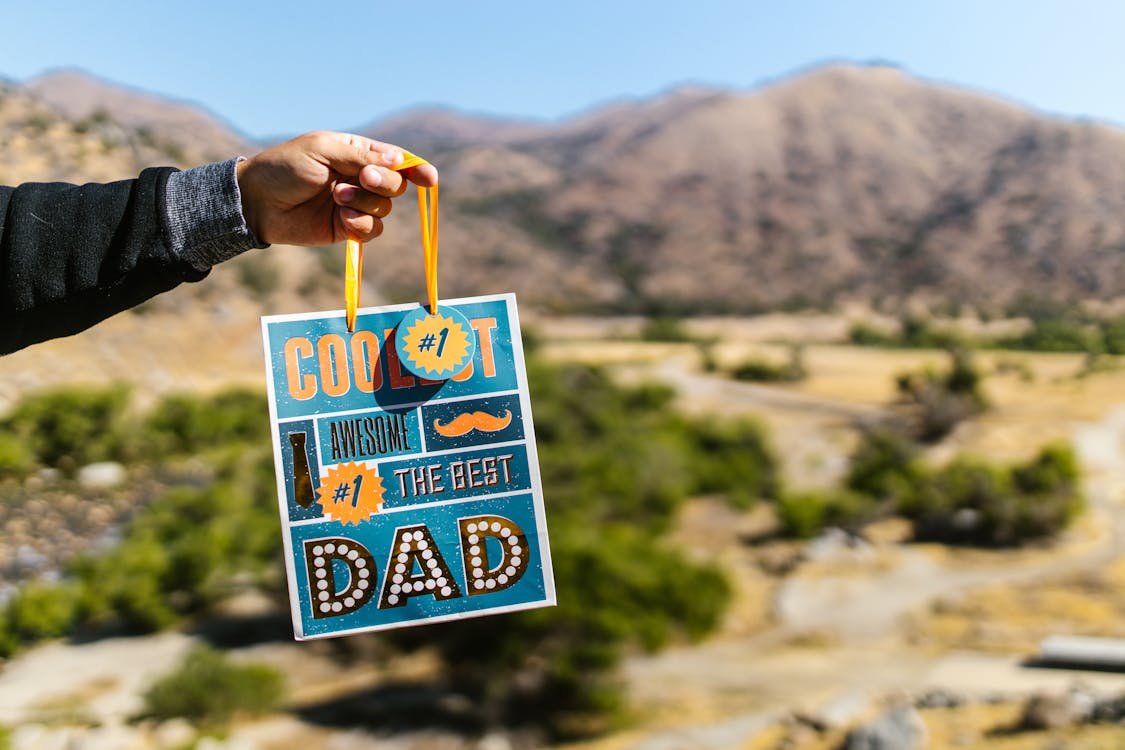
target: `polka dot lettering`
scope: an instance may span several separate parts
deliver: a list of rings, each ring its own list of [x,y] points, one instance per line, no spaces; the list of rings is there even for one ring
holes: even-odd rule
[[[401,543],[392,551],[387,567],[394,572],[389,581],[384,582],[378,605],[380,609],[406,605],[412,597],[419,596],[432,597],[439,601],[462,596],[458,585],[451,583],[453,576],[439,548],[427,526],[419,524],[396,529],[393,538]],[[395,585],[399,586],[399,590],[393,590]]]
[[[524,554],[526,538],[522,529],[510,519],[495,514],[460,519],[461,544],[462,556],[467,578],[471,583],[469,595],[485,595],[503,590],[517,584],[526,571],[528,564]],[[486,540],[490,538],[496,541],[490,544]]]
[[[313,618],[337,617],[356,611],[369,602],[373,593],[368,580],[374,567],[374,562],[369,552],[359,543],[342,539],[307,540],[303,546],[310,591],[315,590],[315,606],[310,602]]]

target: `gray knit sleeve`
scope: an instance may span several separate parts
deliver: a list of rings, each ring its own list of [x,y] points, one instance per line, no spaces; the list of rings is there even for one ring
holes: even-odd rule
[[[240,193],[236,178],[235,166],[240,160],[236,158],[173,173],[168,177],[166,199],[166,219],[173,251],[195,268],[202,271],[251,249],[268,247],[268,243],[261,242],[247,225],[242,214]]]

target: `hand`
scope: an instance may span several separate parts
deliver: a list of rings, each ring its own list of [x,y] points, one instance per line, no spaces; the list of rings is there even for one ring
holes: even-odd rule
[[[379,236],[383,229],[382,219],[391,211],[391,200],[404,192],[408,181],[427,187],[437,185],[438,175],[434,166],[423,165],[398,172],[393,168],[402,162],[402,151],[395,146],[356,135],[331,132],[311,132],[271,148],[237,164],[237,175],[245,220],[260,240],[270,243],[305,245],[331,244],[348,238],[367,241]]]

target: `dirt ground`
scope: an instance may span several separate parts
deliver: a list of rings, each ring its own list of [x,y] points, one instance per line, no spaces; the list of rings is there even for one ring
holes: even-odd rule
[[[870,714],[886,697],[939,688],[1003,701],[923,714],[933,747],[1041,748],[1058,738],[987,735],[987,730],[1009,723],[1021,697],[1037,690],[1061,691],[1078,680],[1108,694],[1125,688],[1121,676],[1023,667],[1041,637],[1054,631],[1120,636],[1125,562],[1125,367],[1112,361],[1099,372],[1087,373],[1082,355],[979,353],[990,410],[960,427],[928,457],[940,462],[966,450],[997,460],[1025,459],[1050,439],[1071,439],[1082,458],[1091,512],[1056,545],[1013,552],[952,553],[943,547],[902,544],[902,530],[881,529],[863,546],[819,539],[816,546],[746,544],[771,521],[765,510],[741,515],[706,497],[688,504],[675,533],[683,540],[712,539],[709,556],[730,573],[738,595],[720,632],[707,641],[630,659],[623,673],[639,723],[629,731],[578,746],[590,750],[675,750],[693,748],[822,748],[839,741],[840,731],[786,739],[793,712],[832,713],[851,721]],[[861,425],[881,417],[894,397],[894,375],[947,362],[944,352],[865,349],[841,344],[847,320],[828,316],[773,316],[760,320],[692,322],[704,334],[725,336],[712,351],[721,368],[753,356],[784,362],[792,340],[806,341],[803,356],[810,378],[787,386],[743,383],[703,370],[697,344],[642,343],[631,337],[640,327],[638,319],[538,319],[529,317],[551,359],[603,364],[624,380],[659,379],[676,387],[682,408],[700,414],[748,414],[766,423],[791,487],[829,486],[841,476]],[[185,315],[180,321],[128,313],[88,333],[0,358],[0,410],[31,389],[67,383],[131,382],[142,400],[172,390],[211,391],[231,383],[264,386],[258,323],[233,301],[204,315]],[[0,677],[0,703],[16,713],[29,705],[21,694],[48,700],[52,692],[31,688],[44,663],[57,675],[57,652],[36,650],[5,667]],[[1125,729],[1094,727],[1068,733],[1057,747],[1094,748],[1125,746]],[[298,730],[279,718],[239,729],[264,748]],[[101,695],[110,707],[128,705],[129,691],[107,688]],[[153,664],[179,653],[184,644],[167,642]],[[306,674],[305,688],[316,691],[317,677]]]

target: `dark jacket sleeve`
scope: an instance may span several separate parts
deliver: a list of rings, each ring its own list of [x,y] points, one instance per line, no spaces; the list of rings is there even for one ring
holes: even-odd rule
[[[173,251],[166,223],[165,190],[172,168],[153,168],[144,170],[137,179],[103,184],[28,183],[14,188],[0,187],[0,353],[7,353],[50,338],[71,335],[185,281],[200,280],[208,271],[195,268]]]

